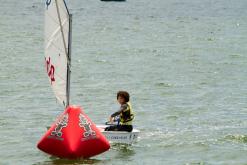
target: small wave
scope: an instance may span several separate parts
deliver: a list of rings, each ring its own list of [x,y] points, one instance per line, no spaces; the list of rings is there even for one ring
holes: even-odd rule
[[[244,57],[240,54],[231,54],[230,57],[233,58],[239,58]]]
[[[169,115],[171,116],[167,116],[166,119],[171,121],[175,121],[180,117],[173,115]]]
[[[169,138],[175,136],[175,133],[169,132],[167,131],[158,130],[154,131],[151,132],[149,131],[144,132],[146,131],[141,132],[140,138],[143,139],[150,139],[150,137],[155,137],[156,139]]]
[[[195,162],[189,163],[185,163],[185,165],[205,165],[205,162],[201,161],[203,162]]]
[[[156,83],[155,85],[159,87],[165,87],[169,88],[170,87],[174,87],[174,85],[169,83],[159,82],[161,83]]]
[[[224,137],[226,138],[224,139],[229,140],[241,143],[247,143],[247,135],[228,135]]]
[[[100,63],[104,63],[109,62],[107,60],[103,59],[99,59],[95,60],[95,62]]]

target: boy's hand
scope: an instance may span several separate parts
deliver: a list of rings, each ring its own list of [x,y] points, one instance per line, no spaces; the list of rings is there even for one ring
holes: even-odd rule
[[[110,115],[109,121],[112,125],[114,118],[115,117],[111,117]]]

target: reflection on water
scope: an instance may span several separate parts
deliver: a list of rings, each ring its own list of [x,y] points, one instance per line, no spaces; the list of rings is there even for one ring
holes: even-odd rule
[[[133,146],[126,144],[112,144],[111,147],[111,149],[115,151],[116,153],[115,159],[116,158],[127,160],[131,159],[131,157],[135,155],[135,152]]]
[[[67,159],[62,159],[54,157],[50,157],[50,160],[46,161],[41,163],[41,162],[34,165],[62,165],[62,164],[70,165],[85,164],[83,165],[97,164],[103,161],[95,159],[77,159],[73,160]]]
[[[48,161],[40,162],[33,165],[76,165],[81,164],[85,165],[98,164],[106,164],[111,160],[105,157],[103,158],[105,159],[98,159],[94,158],[86,159],[78,159],[74,160],[66,159],[61,159],[56,157],[50,156]],[[110,151],[114,156],[112,156],[116,159],[124,160],[126,161],[131,160],[136,153],[132,145],[124,144],[111,144],[111,151]]]

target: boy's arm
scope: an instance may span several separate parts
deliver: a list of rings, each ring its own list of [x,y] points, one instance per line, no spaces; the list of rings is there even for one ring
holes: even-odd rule
[[[122,104],[124,105],[121,105],[120,109],[116,112],[111,115],[112,118],[119,115],[123,110],[127,109],[127,104]]]

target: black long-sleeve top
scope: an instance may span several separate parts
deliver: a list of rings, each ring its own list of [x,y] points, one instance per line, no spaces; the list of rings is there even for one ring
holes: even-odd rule
[[[114,117],[119,115],[120,113],[128,108],[128,106],[125,102],[125,104],[122,104],[119,110],[112,114],[111,117]]]

